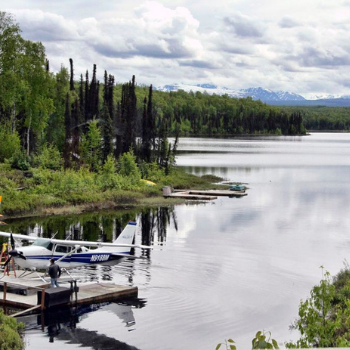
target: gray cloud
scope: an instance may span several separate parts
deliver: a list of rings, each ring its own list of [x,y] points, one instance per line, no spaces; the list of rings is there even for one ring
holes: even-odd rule
[[[311,47],[304,47],[303,51],[299,56],[289,57],[289,59],[297,61],[303,66],[310,67],[322,67],[330,69],[339,66],[346,66],[350,65],[350,57],[347,55],[343,55],[341,56],[334,53],[329,50],[322,50],[317,48]]]
[[[201,60],[187,60],[183,61],[179,61],[180,66],[187,66],[197,68],[210,69],[214,69],[219,68],[218,65],[212,62],[205,61]]]
[[[76,24],[72,21],[66,20],[63,16],[50,13],[45,13],[40,10],[21,10],[16,12],[16,19],[19,24],[27,40],[38,41],[68,41],[79,40],[79,36],[76,30]]]
[[[237,36],[247,38],[245,37],[259,38],[263,36],[263,28],[256,23],[253,20],[239,14],[235,14],[224,18],[224,23],[228,30],[236,34]]]
[[[283,17],[278,23],[281,28],[294,28],[300,26],[300,25],[297,21],[290,17]]]
[[[182,46],[182,45],[178,40],[174,39],[169,39],[166,43],[166,47],[162,46],[157,43],[139,43],[136,41],[131,44],[126,51],[124,46],[124,50],[117,46],[119,45],[114,46],[109,43],[97,43],[91,45],[97,53],[113,58],[113,57],[120,58],[127,58],[139,56],[144,57],[160,59],[172,59],[187,58],[192,57],[191,52]]]
[[[250,44],[249,47],[246,43],[234,42],[226,41],[228,42],[223,42],[217,45],[218,49],[231,54],[244,55],[248,55],[253,54],[254,50]]]

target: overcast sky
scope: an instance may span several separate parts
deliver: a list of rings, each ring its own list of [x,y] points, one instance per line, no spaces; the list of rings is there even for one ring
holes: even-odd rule
[[[69,67],[69,58],[73,58],[76,80],[88,70],[92,72],[92,65],[97,64],[97,72],[101,78],[105,70],[115,76],[116,82],[127,82],[135,74],[137,83],[157,86],[176,83],[210,83],[235,89],[261,86],[275,91],[281,90],[299,93],[306,97],[310,94],[350,94],[350,0],[162,0],[156,1],[116,0],[0,0],[0,11],[12,13],[19,24],[24,38],[42,42],[45,47],[51,70],[56,71],[63,65]]]

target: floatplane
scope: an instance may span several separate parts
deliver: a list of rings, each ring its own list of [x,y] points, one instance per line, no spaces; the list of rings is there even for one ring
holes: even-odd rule
[[[132,244],[135,236],[137,222],[129,222],[119,236],[112,243],[70,240],[64,240],[51,238],[41,238],[24,235],[5,232],[0,232],[0,236],[8,237],[10,240],[11,250],[8,251],[8,257],[4,264],[4,269],[12,260],[21,268],[28,271],[47,270],[49,266],[49,260],[52,258],[59,263],[60,267],[67,271],[67,269],[86,265],[108,264],[116,264],[127,258],[135,258],[130,253],[132,248],[150,249],[150,246],[138,245]],[[32,242],[29,246],[16,247],[15,239]]]

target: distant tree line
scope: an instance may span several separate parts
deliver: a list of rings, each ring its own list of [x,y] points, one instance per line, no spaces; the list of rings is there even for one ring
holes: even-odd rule
[[[288,113],[292,113],[296,111],[300,111],[303,116],[303,123],[306,129],[312,131],[350,131],[350,107],[337,107],[315,106],[310,106],[306,107],[283,107]]]
[[[174,134],[178,129],[181,135],[204,136],[223,136],[249,134],[249,135],[260,134],[296,135],[305,134],[306,130],[303,124],[303,117],[300,111],[287,112],[280,108],[267,105],[259,101],[254,101],[250,98],[232,98],[227,95],[221,96],[198,92],[189,92],[181,91],[167,93],[156,91],[154,95],[154,113],[162,118],[166,120],[169,129]]]

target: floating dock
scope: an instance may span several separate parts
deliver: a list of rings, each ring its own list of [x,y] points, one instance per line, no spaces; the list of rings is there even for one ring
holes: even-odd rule
[[[42,295],[48,294],[52,293],[54,289],[70,290],[70,288],[50,288],[50,284],[39,279],[27,278],[24,277],[18,278],[10,276],[4,276],[0,281],[0,304],[4,306],[27,310],[26,311],[43,308],[40,301]],[[116,285],[112,283],[92,283],[90,284],[83,284],[78,286],[78,290],[72,294],[68,301],[65,305],[80,305],[120,300],[123,298],[137,297],[138,293],[138,287]],[[62,281],[60,285],[64,284]],[[48,293],[42,292],[47,291]]]
[[[245,196],[248,194],[244,192],[246,191],[241,191],[223,190],[209,190],[205,191],[197,190],[190,190],[189,192],[190,194],[199,195],[208,195],[221,196],[236,197],[240,197]]]
[[[177,190],[172,192],[167,189],[162,191],[165,198],[171,197],[172,198],[180,198],[196,200],[215,200],[219,196],[236,197],[240,197],[248,195],[243,191],[221,190]]]
[[[217,196],[212,195],[194,194],[193,194],[189,191],[185,191],[181,192],[174,192],[167,195],[164,195],[165,198],[171,197],[172,198],[180,198],[196,200],[213,200],[217,199]]]

